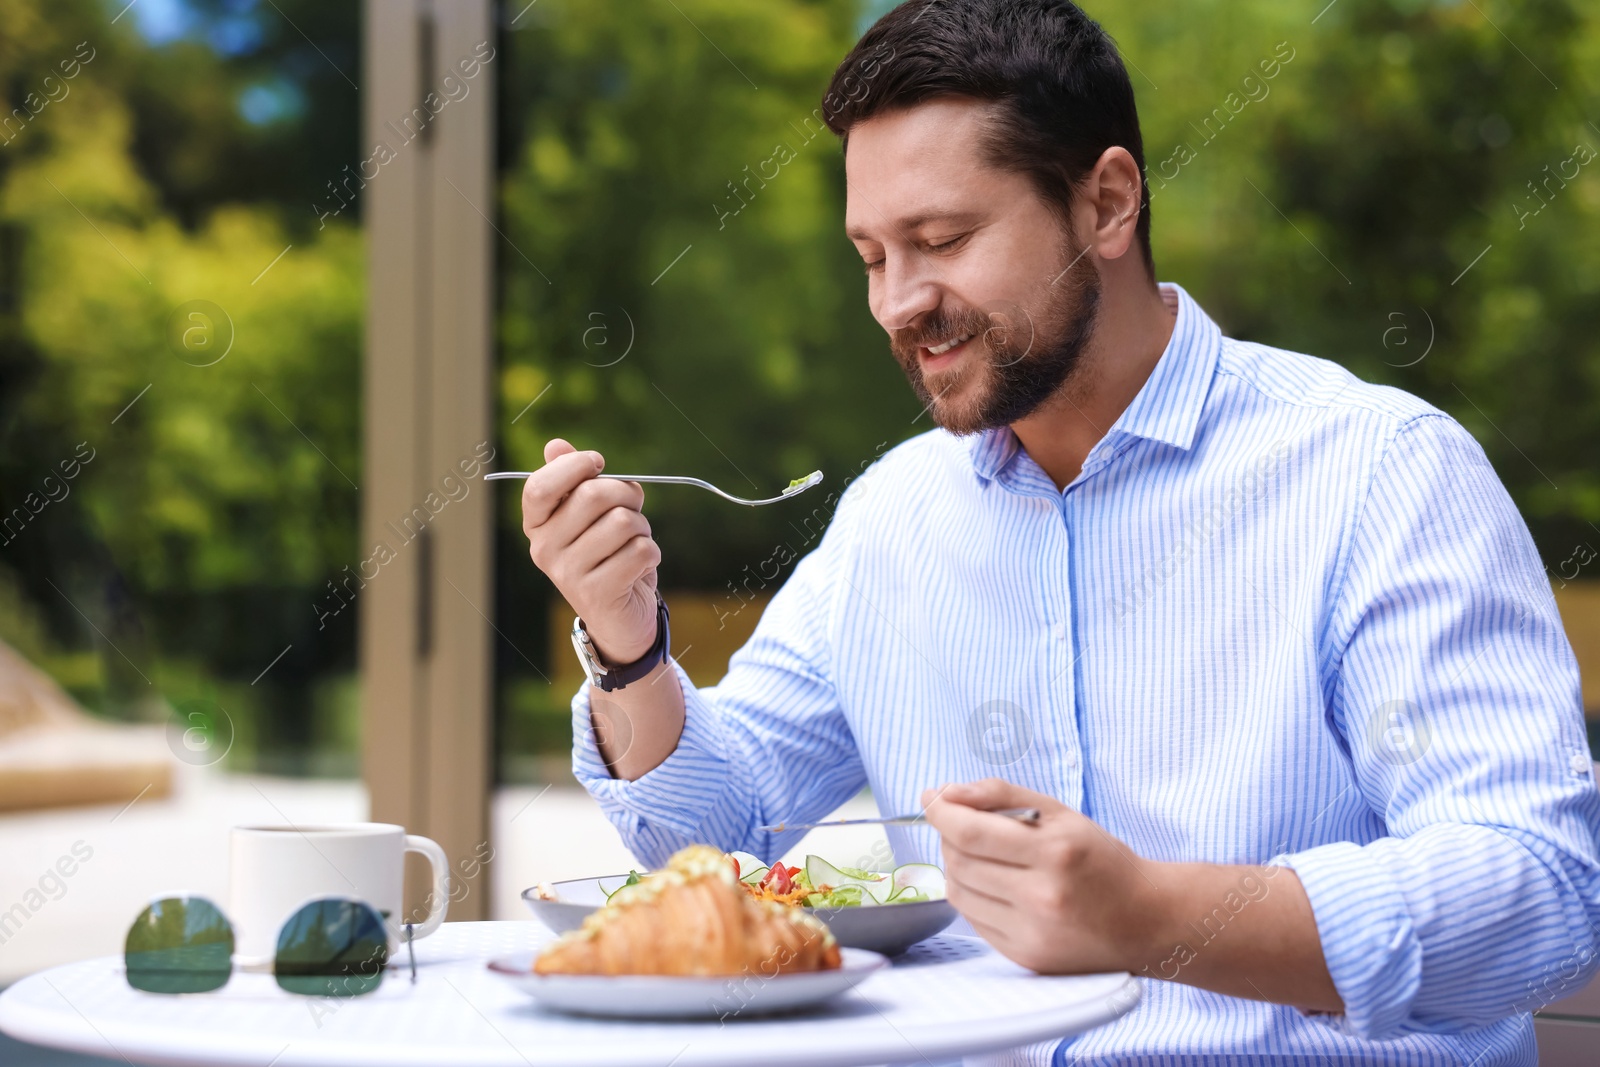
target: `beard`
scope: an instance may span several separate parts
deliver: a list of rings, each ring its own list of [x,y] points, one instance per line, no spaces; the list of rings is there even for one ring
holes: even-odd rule
[[[1045,289],[1033,312],[1019,305],[1002,302],[980,309],[941,305],[916,326],[891,333],[891,349],[914,391],[937,425],[954,434],[969,435],[1024,419],[1061,391],[1078,369],[1095,325],[1100,295],[1100,279],[1096,268],[1068,239],[1062,261],[1067,267]],[[920,348],[970,334],[979,344],[951,368],[925,376],[919,358]]]

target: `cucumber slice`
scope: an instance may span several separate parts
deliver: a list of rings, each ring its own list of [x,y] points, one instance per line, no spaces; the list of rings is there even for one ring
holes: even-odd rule
[[[827,885],[836,886],[842,884],[846,876],[830,863],[820,857],[813,855],[808,855],[803,866],[812,885],[817,886]]]
[[[740,881],[745,884],[758,885],[771,868],[763,865],[756,868],[747,873],[742,875]]]
[[[915,889],[924,895],[919,899],[944,899],[946,894],[945,877],[941,869],[934,865],[923,863],[910,863],[901,865],[895,869],[892,875],[892,890],[890,899],[895,899],[902,890]]]
[[[881,875],[874,880],[857,883],[862,886],[866,899],[862,903],[886,904],[893,891],[892,881],[888,875]]]
[[[768,865],[762,862],[759,857],[745,851],[735,851],[727,854],[737,861],[739,869],[739,880],[748,883],[760,880],[752,877],[752,872],[763,873],[768,869]]]
[[[837,889],[848,886],[857,886],[863,891],[863,903],[881,904],[886,901],[893,888],[890,875],[878,874],[862,877],[851,874],[814,855],[808,855],[804,867],[812,887],[827,885]]]

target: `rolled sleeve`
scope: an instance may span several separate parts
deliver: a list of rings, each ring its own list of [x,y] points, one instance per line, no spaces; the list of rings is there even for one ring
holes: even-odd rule
[[[1297,872],[1309,897],[1331,977],[1346,1005],[1341,1027],[1367,1038],[1389,1037],[1406,1030],[1461,1031],[1529,1010],[1574,988],[1595,971],[1600,907],[1600,796],[1588,774],[1574,774],[1574,753],[1586,752],[1576,664],[1527,528],[1474,440],[1452,419],[1432,413],[1399,426],[1374,476],[1330,623],[1332,639],[1340,642],[1329,715],[1349,754],[1353,784],[1381,823],[1382,835],[1365,843],[1327,843],[1277,859]],[[1564,979],[1544,997],[1535,993],[1558,971]]]
[[[1317,1016],[1357,1036],[1370,1037],[1398,1031],[1407,1020],[1422,977],[1422,948],[1399,886],[1377,858],[1366,849],[1353,843],[1337,842],[1276,859],[1272,863],[1294,870],[1311,901],[1329,973],[1345,1004],[1345,1014]]]
[[[613,777],[599,751],[592,722],[587,684],[572,699],[574,744],[573,773],[612,819],[630,820],[630,825],[656,824],[677,847],[691,843],[723,796],[725,786],[730,778],[725,744],[715,708],[702,695],[675,659],[671,664],[685,699],[685,724],[676,748],[661,764],[633,782]]]

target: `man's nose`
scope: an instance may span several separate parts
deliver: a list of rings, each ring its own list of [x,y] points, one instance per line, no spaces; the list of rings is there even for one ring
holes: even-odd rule
[[[891,333],[904,329],[938,306],[941,298],[937,278],[920,255],[911,254],[904,256],[890,256],[886,258],[881,286],[873,315],[884,329]]]

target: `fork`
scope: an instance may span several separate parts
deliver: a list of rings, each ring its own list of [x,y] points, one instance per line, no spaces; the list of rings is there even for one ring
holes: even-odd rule
[[[644,483],[693,485],[710,491],[734,503],[753,507],[775,503],[793,497],[821,483],[823,479],[822,471],[814,471],[803,478],[793,480],[781,494],[766,499],[754,500],[742,498],[728,493],[704,480],[685,476],[600,474],[595,477]],[[527,478],[532,472],[513,472],[494,472],[483,475],[484,480]]]
[[[909,825],[926,824],[925,814],[920,813],[882,817],[833,820],[816,823],[771,825],[758,827],[759,830],[777,832],[845,826],[876,825]],[[989,813],[1008,817],[1025,824],[1037,824],[1042,816],[1038,808],[1008,808],[1004,809],[990,809]]]

